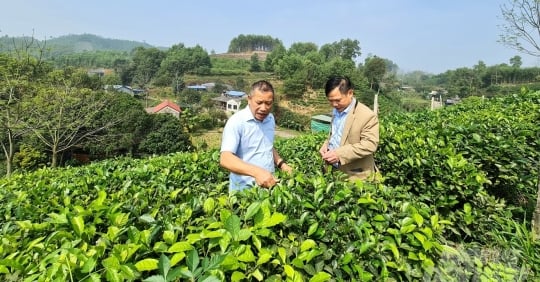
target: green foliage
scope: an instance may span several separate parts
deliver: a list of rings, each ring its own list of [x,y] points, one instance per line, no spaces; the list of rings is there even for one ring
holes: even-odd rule
[[[290,49],[289,47],[288,53],[295,53],[304,56],[311,52],[316,52],[318,51],[318,47],[315,43],[309,42],[296,42],[292,44],[291,43]]]
[[[225,122],[227,119],[227,115],[224,111],[218,110],[212,110],[214,111],[202,112],[197,115],[198,119],[197,126],[205,130],[209,130],[223,127]]]
[[[394,120],[384,119],[380,149],[376,157],[383,172],[382,183],[350,182],[338,171],[322,173],[318,149],[326,134],[306,134],[298,138],[277,140],[276,146],[280,153],[296,170],[290,175],[279,171],[275,174],[281,181],[271,190],[255,188],[233,193],[228,192],[227,172],[219,167],[219,152],[215,150],[198,153],[180,153],[146,159],[121,159],[91,164],[83,167],[63,169],[45,169],[0,180],[0,231],[0,278],[19,280],[112,280],[174,281],[180,279],[199,281],[249,280],[290,281],[395,281],[434,280],[441,281],[534,279],[538,277],[538,247],[525,224],[517,224],[505,213],[508,207],[487,194],[484,186],[492,184],[476,159],[464,154],[464,148],[472,149],[476,145],[458,146],[464,140],[453,131],[440,131],[449,128],[449,122],[437,128],[438,117],[446,117],[447,112],[436,111],[397,116]],[[461,119],[452,116],[456,129],[460,121],[475,118],[476,111],[504,105],[495,100],[473,105],[475,110],[457,111]],[[537,92],[515,96],[521,106],[532,100],[538,101]],[[525,113],[516,115],[526,122]]]
[[[97,68],[113,68],[115,60],[126,60],[130,58],[129,52],[125,51],[99,50],[60,54],[63,52],[71,52],[67,50],[62,51],[61,47],[59,46],[52,50],[53,53],[60,53],[56,56],[52,56],[50,60],[55,66],[60,68],[69,66],[74,67]]]
[[[151,115],[152,121],[152,129],[145,137],[140,144],[139,147],[140,152],[151,154],[158,154],[158,155],[184,151],[189,151],[193,149],[193,146],[189,137],[184,131],[184,127],[181,123],[178,118],[168,114],[157,114]]]
[[[127,93],[115,92],[104,92],[102,98],[106,99],[107,103],[95,121],[96,124],[103,124],[109,121],[115,121],[113,125],[103,130],[94,138],[84,143],[84,149],[96,156],[101,156],[101,158],[107,158],[122,155],[136,155],[139,144],[146,135],[151,132],[152,122],[152,118],[144,109],[140,101]]]
[[[284,44],[277,38],[273,38],[267,35],[248,35],[240,34],[240,35],[232,39],[229,45],[228,50],[229,53],[237,53],[255,51],[265,51],[269,52],[273,50],[274,47]]]
[[[141,87],[147,87],[152,80],[156,76],[161,65],[162,60],[166,57],[166,53],[156,48],[148,48],[138,47],[133,50],[132,61],[133,59],[133,83]]]
[[[212,66],[211,73],[213,75],[247,75],[249,71],[250,65],[250,61],[243,59],[233,57],[229,58],[214,56],[210,56]]]
[[[61,170],[41,170],[24,177],[20,175],[3,184],[6,189],[2,192],[4,221],[1,226],[4,233],[1,251],[3,266],[0,273],[25,279],[82,279],[87,276],[109,280],[134,279],[170,281],[178,277],[191,279],[216,277],[218,282],[229,276],[235,281],[242,279],[278,279],[308,277],[325,281],[331,277],[347,280],[399,277],[416,277],[422,274],[423,265],[430,266],[441,249],[437,239],[445,225],[425,207],[420,209],[400,201],[409,197],[395,189],[342,182],[329,183],[332,178],[318,174],[308,177],[298,173],[270,191],[255,189],[232,195],[227,195],[226,174],[217,166],[219,155],[216,151],[202,154],[180,154],[146,160],[121,160],[90,165],[82,168]],[[426,255],[416,261],[410,260],[412,245],[421,248]],[[30,190],[23,189],[27,184],[36,188]],[[22,251],[9,257],[16,248]],[[49,200],[36,204],[30,204],[38,200]],[[35,258],[31,261],[26,259],[27,254]],[[370,253],[379,253],[373,259]]]
[[[386,73],[386,63],[384,59],[374,56],[366,59],[364,70],[364,74],[370,83],[370,87],[372,90],[376,90],[380,88],[380,84],[383,82],[383,78]]]
[[[262,70],[257,53],[255,53],[251,56],[250,63],[250,71],[253,72],[259,72]]]
[[[431,204],[445,216],[456,218],[456,229],[452,231],[461,238],[465,239],[471,236],[481,241],[489,241],[485,235],[487,231],[495,228],[491,216],[504,216],[505,212],[513,210],[515,218],[521,218],[523,213],[518,210],[505,208],[498,199],[502,199],[516,207],[528,211],[529,217],[536,190],[537,166],[535,162],[539,156],[538,131],[537,122],[539,118],[538,92],[488,100],[470,99],[455,107],[448,107],[443,110],[385,117],[382,122],[381,131],[381,141],[377,154],[378,163],[385,176],[385,182],[393,186],[406,185],[423,201]],[[436,197],[424,191],[438,191]]]
[[[21,144],[18,152],[14,154],[13,164],[24,171],[29,171],[34,170],[42,166],[46,165],[47,159],[47,155],[38,149],[26,144]]]
[[[511,279],[517,277],[538,278],[537,243],[528,235],[526,225],[513,225],[508,213],[516,205],[525,210],[534,196],[535,162],[538,158],[538,93],[524,93],[514,96],[486,101],[469,99],[461,105],[439,111],[381,118],[381,143],[376,158],[383,174],[382,183],[349,182],[338,171],[322,173],[318,149],[326,135],[309,135],[275,142],[280,153],[295,169],[292,175],[276,172],[281,182],[271,190],[256,188],[237,193],[227,192],[227,173],[219,166],[219,151],[189,152],[191,145],[188,135],[211,122],[204,116],[195,116],[188,111],[178,120],[168,115],[158,115],[132,122],[142,108],[133,101],[109,96],[118,106],[84,121],[75,133],[109,120],[133,106],[128,119],[109,129],[108,140],[126,133],[120,127],[133,126],[135,132],[151,129],[139,147],[149,153],[172,153],[168,156],[136,160],[127,158],[100,162],[77,168],[45,169],[0,179],[0,279],[31,281],[120,281],[125,280],[170,281],[181,279],[212,281],[268,280],[273,281],[367,281]],[[94,114],[76,102],[104,98],[108,94],[76,89],[70,97],[52,96],[71,82],[86,85],[86,80],[66,80],[67,72],[55,71],[41,77],[39,67],[28,66],[21,74],[46,80],[49,87],[37,87],[35,92],[27,83],[17,84],[16,93],[35,93],[31,117],[46,111],[67,113],[70,121],[78,120],[81,112]],[[332,59],[320,68],[314,67],[321,57],[279,59],[278,70],[301,74],[296,80],[312,83],[324,74],[339,73],[361,78],[352,62],[343,58],[356,53],[343,42],[342,49],[324,49]],[[118,63],[118,67],[135,73],[139,82],[150,83],[163,53],[141,49],[135,51],[136,65]],[[504,250],[507,246],[513,250],[496,261],[486,259],[480,254],[461,252],[460,245]],[[59,123],[62,129],[76,127],[57,116],[43,115],[41,119],[35,118],[35,130]],[[309,120],[280,109],[276,119],[307,126]],[[129,138],[111,144],[111,150],[136,146]],[[241,89],[247,85],[245,77],[238,76],[235,85]],[[66,98],[63,104],[54,105],[54,99]],[[513,268],[518,265],[522,266],[518,274]]]
[[[179,93],[179,103],[182,105],[194,105],[198,104],[201,100],[201,94],[199,91],[188,89],[186,88]]]
[[[296,113],[286,108],[280,107],[275,111],[276,117],[276,124],[279,126],[290,129],[298,131],[305,131],[309,127],[310,121],[310,117]]]
[[[98,50],[111,50],[124,51],[128,52],[137,47],[142,47],[149,48],[151,45],[141,42],[127,40],[109,39],[90,34],[83,34],[79,35],[69,35],[48,39],[47,43],[52,49],[56,49],[55,45],[59,47],[64,46],[65,49],[71,48],[76,52]]]
[[[322,53],[324,57],[328,60],[336,58],[340,58],[344,60],[348,60],[353,61],[361,55],[359,41],[355,39],[350,39],[341,39],[338,43],[337,41],[332,43],[322,45],[320,49],[320,53]]]

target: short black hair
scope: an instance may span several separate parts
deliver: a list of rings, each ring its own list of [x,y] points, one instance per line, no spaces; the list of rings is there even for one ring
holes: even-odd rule
[[[255,82],[254,82],[251,87],[251,90],[249,94],[251,96],[255,90],[259,90],[262,92],[272,92],[273,95],[274,93],[274,89],[271,83],[265,80],[260,80]]]
[[[325,85],[325,94],[327,97],[329,93],[337,87],[339,87],[339,90],[341,94],[346,94],[349,90],[354,89],[353,85],[349,78],[346,76],[333,76],[328,79]]]

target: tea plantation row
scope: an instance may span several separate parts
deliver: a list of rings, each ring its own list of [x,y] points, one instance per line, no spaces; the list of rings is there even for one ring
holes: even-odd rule
[[[293,175],[277,174],[282,181],[271,190],[257,188],[234,194],[228,194],[227,172],[219,167],[219,152],[183,153],[140,160],[121,159],[65,169],[45,169],[0,180],[0,280],[5,281],[179,281],[375,281],[464,281],[534,280],[540,277],[539,243],[532,238],[528,224],[534,202],[538,175],[540,102],[540,93],[523,93],[489,100],[470,99],[454,107],[411,115],[381,117],[381,143],[376,158],[383,174],[379,183],[350,183],[339,173],[323,174],[320,170],[321,161],[317,152],[324,135],[308,135],[276,142],[279,151],[295,168]]]

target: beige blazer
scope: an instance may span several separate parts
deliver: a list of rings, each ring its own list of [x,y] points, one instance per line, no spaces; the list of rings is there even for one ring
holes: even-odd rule
[[[379,140],[379,123],[377,115],[369,108],[363,104],[357,101],[353,110],[347,115],[344,126],[341,140],[340,147],[335,150],[340,160],[340,170],[349,175],[349,179],[353,180],[358,179],[366,179],[377,171],[374,158],[374,154],[378,146]]]

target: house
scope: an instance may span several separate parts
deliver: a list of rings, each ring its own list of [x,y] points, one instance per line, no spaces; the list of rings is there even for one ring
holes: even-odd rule
[[[121,85],[105,85],[105,90],[111,90],[115,91],[129,94],[135,97],[140,97],[144,95],[145,93],[146,92],[142,89],[139,89],[133,88],[129,86]]]
[[[96,75],[101,78],[102,77],[104,76],[106,72],[105,69],[101,68],[97,68],[99,69],[91,69],[87,71],[87,73],[89,76]]]
[[[216,84],[212,82],[208,82],[210,83],[204,83],[200,85],[206,87],[206,90],[210,91],[214,89],[212,88],[214,88]]]
[[[330,115],[316,115],[311,117],[311,131],[314,132],[330,132],[332,116]]]
[[[236,112],[240,109],[242,98],[237,98],[222,96],[211,99],[215,102],[216,108],[226,111],[232,112]]]
[[[186,87],[188,88],[186,89],[197,91],[207,91],[207,87],[203,85],[191,85]]]
[[[182,111],[180,107],[175,103],[169,100],[166,100],[154,107],[152,107],[146,108],[147,113],[154,114],[163,114],[161,113],[171,114],[178,118],[180,114]]]
[[[411,86],[400,86],[398,90],[399,92],[403,91],[404,92],[415,92],[415,88]]]
[[[241,91],[237,91],[229,90],[230,91],[225,91],[218,97],[211,99],[214,101],[217,108],[225,111],[232,112],[236,112],[240,109],[241,101],[247,97],[246,93]]]

